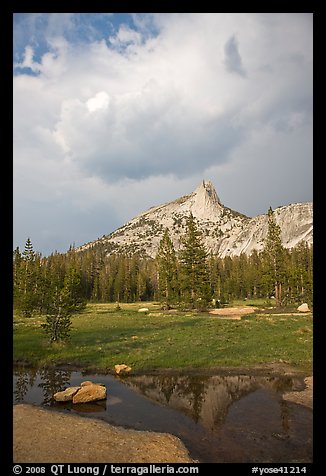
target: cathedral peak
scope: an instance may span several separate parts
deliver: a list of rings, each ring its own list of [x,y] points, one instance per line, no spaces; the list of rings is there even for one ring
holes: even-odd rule
[[[194,193],[198,194],[202,194],[205,196],[207,196],[207,200],[211,201],[213,203],[221,205],[221,202],[218,196],[214,186],[212,182],[209,180],[203,180],[199,186],[197,188]]]
[[[147,256],[155,257],[161,240],[165,230],[168,229],[177,253],[182,246],[182,237],[186,230],[186,224],[190,213],[193,215],[202,234],[207,250],[221,257],[239,255],[243,253],[249,255],[253,250],[262,251],[267,231],[267,225],[266,214],[250,218],[223,205],[220,200],[213,184],[210,180],[203,180],[191,194],[185,195],[170,202],[153,207],[141,213],[117,230],[79,248],[81,250],[96,246],[102,246],[107,253],[126,253],[130,255],[137,253]],[[275,210],[275,218],[282,230],[282,242],[285,247],[291,248],[301,241],[312,244],[313,239],[312,202],[281,207]]]

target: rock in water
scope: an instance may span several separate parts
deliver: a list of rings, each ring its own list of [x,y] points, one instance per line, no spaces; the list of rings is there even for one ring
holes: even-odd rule
[[[81,382],[80,386],[83,387],[89,385],[96,385],[105,386],[105,384],[96,382],[97,383],[95,383],[91,381],[83,381],[85,382]]]
[[[69,387],[63,391],[55,393],[53,397],[54,397],[55,401],[62,402],[72,401],[75,394],[79,391],[81,387],[77,386],[73,387]]]
[[[131,367],[128,366],[124,364],[118,364],[114,366],[115,370],[115,371],[118,375],[121,371],[127,372],[130,372],[131,371]]]
[[[106,399],[106,387],[101,385],[93,384],[88,384],[90,385],[85,385],[74,395],[72,400],[74,404],[77,403],[84,403],[89,402]]]
[[[80,386],[83,387],[88,385],[92,385],[94,383],[91,381],[85,381],[81,382]]]
[[[309,312],[310,310],[307,304],[308,303],[304,303],[302,304],[296,309],[300,312]]]

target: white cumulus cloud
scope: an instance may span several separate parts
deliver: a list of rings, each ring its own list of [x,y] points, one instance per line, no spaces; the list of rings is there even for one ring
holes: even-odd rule
[[[102,92],[98,92],[95,96],[91,98],[86,102],[88,110],[92,112],[99,110],[106,110],[108,107],[110,102],[110,98],[108,94],[104,91],[100,91]]]
[[[278,192],[272,184],[279,180],[282,185],[282,200],[290,202],[294,196],[302,201],[310,199],[312,186],[309,173],[312,157],[312,17],[308,14],[150,14],[134,16],[134,28],[123,23],[117,30],[85,43],[69,41],[64,31],[72,32],[76,25],[73,15],[63,17],[65,28],[55,30],[49,23],[46,49],[37,59],[32,44],[26,44],[24,56],[16,63],[14,81],[14,132],[15,226],[20,242],[30,234],[22,217],[30,214],[41,219],[33,219],[36,235],[41,237],[43,228],[47,230],[48,248],[61,225],[63,235],[66,224],[74,232],[72,216],[77,220],[75,242],[96,238],[97,230],[107,233],[144,208],[189,192],[205,177],[214,181],[223,202],[251,215],[264,211]],[[87,224],[86,213],[92,213],[93,231]],[[114,200],[114,194],[123,189],[125,198]],[[251,183],[250,194],[247,188],[237,186],[247,180]],[[293,180],[295,164],[300,164],[297,168],[298,178]],[[61,17],[57,15],[52,21],[57,25]],[[266,187],[257,186],[267,178]],[[34,75],[27,74],[24,68],[29,68]],[[162,190],[151,184],[162,184]]]

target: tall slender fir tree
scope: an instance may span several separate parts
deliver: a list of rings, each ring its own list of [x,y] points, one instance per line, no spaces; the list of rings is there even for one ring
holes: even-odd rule
[[[178,269],[176,254],[172,241],[169,235],[168,229],[166,229],[160,243],[156,259],[158,274],[158,281],[159,297],[164,307],[169,308],[171,305],[179,300],[179,292]]]
[[[211,297],[207,259],[208,254],[202,241],[201,234],[197,228],[192,212],[187,221],[186,233],[183,242],[183,246],[179,256],[181,267],[180,266],[183,299],[186,303],[190,303],[194,308],[201,309],[205,309],[211,300]]]
[[[265,281],[270,291],[273,291],[276,305],[280,306],[282,302],[282,287],[284,280],[287,253],[282,244],[281,235],[281,230],[280,226],[276,224],[274,213],[271,207],[270,207],[267,214],[268,220],[268,232],[266,237],[262,254],[263,265]]]

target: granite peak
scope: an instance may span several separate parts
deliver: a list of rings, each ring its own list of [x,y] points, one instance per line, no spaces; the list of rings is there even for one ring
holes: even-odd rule
[[[249,255],[253,250],[262,251],[268,227],[267,213],[251,218],[223,205],[217,193],[213,184],[210,180],[203,180],[193,192],[170,202],[153,207],[143,212],[115,231],[96,240],[82,246],[77,250],[82,250],[98,246],[103,247],[107,254],[118,253],[126,253],[130,255],[140,253],[144,256],[155,257],[159,246],[160,241],[166,228],[168,229],[176,251],[182,246],[181,239],[185,232],[187,218],[192,213],[202,234],[204,242],[208,252],[212,252],[220,257],[240,255],[242,253]],[[275,222],[281,226],[281,236],[284,247],[291,248],[302,241],[311,245],[313,241],[313,204],[309,202],[292,204],[280,207],[274,210]]]

